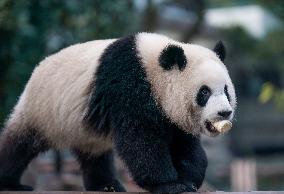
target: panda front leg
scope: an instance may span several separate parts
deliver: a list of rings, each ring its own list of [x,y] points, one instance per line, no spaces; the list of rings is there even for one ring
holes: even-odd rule
[[[16,191],[33,190],[30,186],[20,184],[20,179],[24,171],[32,159],[37,156],[39,152],[45,151],[49,148],[47,143],[41,134],[35,130],[30,130],[30,129],[23,131],[24,130],[18,131],[13,131],[8,128],[1,134],[0,145],[0,190]]]
[[[192,190],[186,186],[186,185],[178,181],[178,174],[172,162],[168,145],[160,136],[159,132],[155,129],[147,128],[150,126],[144,126],[144,129],[142,124],[138,127],[140,128],[132,126],[132,127],[125,126],[115,131],[114,138],[115,148],[120,158],[124,161],[130,172],[135,182],[142,188],[154,193],[180,193]],[[135,124],[135,122],[130,122],[131,124]],[[147,123],[143,124],[146,125]]]
[[[75,155],[76,155],[81,166],[83,176],[83,180],[84,186],[87,191],[93,191],[116,192],[124,192],[125,190],[121,183],[117,180],[114,167],[113,160],[113,156],[112,151],[109,151],[100,155],[96,156],[93,155],[88,153],[84,153],[78,150],[74,150]]]
[[[205,176],[207,165],[207,159],[206,154],[200,143],[200,137],[188,134],[178,129],[175,131],[173,144],[171,150],[172,154],[172,158],[174,165],[178,172],[179,180],[194,190],[196,190],[200,188],[203,182]]]

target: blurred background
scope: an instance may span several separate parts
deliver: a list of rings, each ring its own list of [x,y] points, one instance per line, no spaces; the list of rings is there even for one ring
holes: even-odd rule
[[[284,17],[284,1],[280,0],[132,0],[87,0],[83,1],[77,0],[0,0],[0,129],[12,109],[31,74],[34,67],[45,57],[69,45],[90,40],[119,37],[139,31],[157,32],[181,41],[195,43],[212,48],[218,40],[223,40],[228,50],[228,56],[225,61],[235,85],[238,101],[238,106],[236,118],[233,129],[228,135],[216,138],[202,138],[209,160],[209,165],[204,185],[201,190],[247,191],[252,190],[284,190],[284,29],[283,25]],[[32,162],[23,177],[24,182],[32,185],[38,190],[82,190],[82,183],[78,164],[67,149],[61,152],[51,151],[40,156]],[[125,169],[117,159],[116,163],[120,177],[130,192],[140,190],[133,182]]]

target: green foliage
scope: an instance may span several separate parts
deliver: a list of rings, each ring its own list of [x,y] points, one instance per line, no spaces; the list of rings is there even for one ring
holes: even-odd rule
[[[274,95],[275,88],[274,85],[269,82],[267,82],[263,84],[261,92],[259,96],[259,101],[262,103],[267,103]]]
[[[280,89],[281,88],[276,87],[272,84],[269,82],[263,84],[259,97],[259,101],[264,104],[265,103],[269,103],[267,102],[271,101],[273,102],[275,106],[278,111],[284,111],[284,90]]]
[[[2,0],[0,3],[0,94],[0,125],[3,124],[3,120],[7,115],[15,103],[30,75],[33,69],[37,64],[41,60],[47,55],[55,52],[62,48],[75,43],[96,39],[116,37],[133,32],[137,27],[137,19],[135,13],[134,7],[131,0],[118,1],[108,0],[86,0],[83,2],[79,0],[58,1],[56,0]]]

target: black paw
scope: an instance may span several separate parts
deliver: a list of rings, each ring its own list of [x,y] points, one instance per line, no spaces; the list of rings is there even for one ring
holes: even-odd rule
[[[104,192],[116,192],[115,188],[112,186],[109,187],[107,186],[104,187]]]
[[[182,183],[164,183],[166,184],[161,184],[153,187],[153,188],[150,189],[150,192],[154,193],[173,194],[181,193],[186,192],[196,192],[196,189],[193,188],[186,185]]]
[[[16,184],[14,185],[0,185],[0,191],[33,191],[33,188],[32,187],[27,185]]]
[[[122,185],[121,185],[119,181],[113,181],[109,183],[101,186],[97,189],[95,189],[96,191],[111,192],[124,192],[126,191]]]

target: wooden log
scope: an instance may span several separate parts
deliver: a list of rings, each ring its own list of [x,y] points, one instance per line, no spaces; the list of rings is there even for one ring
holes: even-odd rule
[[[19,192],[11,191],[1,191],[0,194],[110,194],[106,192],[95,192],[77,191],[39,191],[29,192],[25,192],[17,191]],[[197,193],[198,194],[284,194],[284,191],[258,191],[240,192],[229,192],[217,191],[215,192],[197,192]],[[143,192],[122,192],[119,194],[149,194],[151,193]],[[185,194],[196,194],[196,193],[184,193]]]

